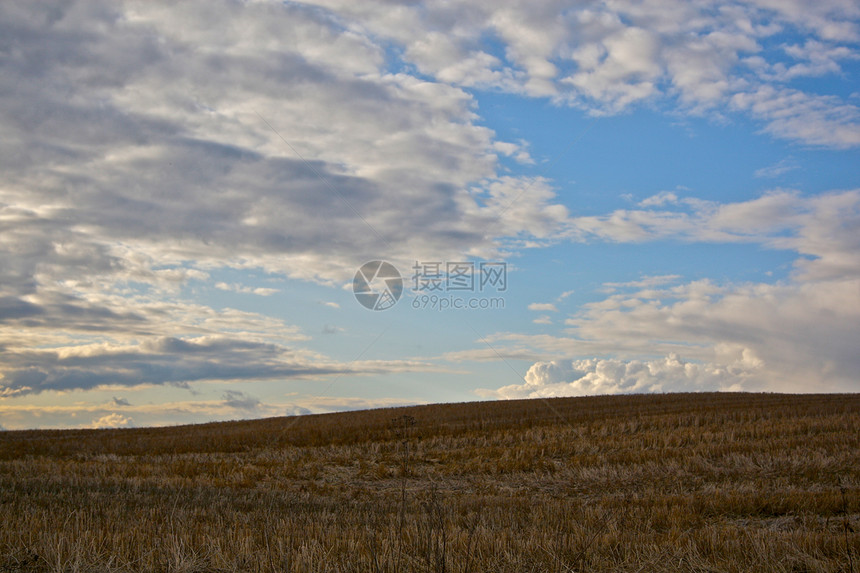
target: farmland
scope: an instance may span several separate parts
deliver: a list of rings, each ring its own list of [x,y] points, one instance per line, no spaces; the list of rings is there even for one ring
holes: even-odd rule
[[[524,572],[609,571],[860,571],[860,395],[803,395],[706,393],[597,397],[448,404],[164,428],[0,432],[0,571],[154,571],[177,572],[214,571]]]

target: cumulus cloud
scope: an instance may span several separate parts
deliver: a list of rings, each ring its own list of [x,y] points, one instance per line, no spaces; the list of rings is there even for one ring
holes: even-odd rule
[[[516,347],[524,359],[530,347],[534,356],[554,356],[558,359],[538,358],[526,384],[509,386],[496,396],[524,396],[534,392],[580,392],[674,391],[713,388],[755,391],[830,392],[858,391],[856,375],[860,365],[856,350],[860,320],[860,278],[766,284],[759,283],[719,285],[707,280],[617,293],[584,306],[583,310],[567,320],[568,334],[559,336],[501,333],[486,338],[503,356]],[[654,361],[655,353],[668,357]],[[588,356],[605,356],[611,358],[597,359]]]
[[[134,426],[133,419],[123,415],[115,413],[111,413],[92,421],[92,422],[88,427],[96,429],[117,428]]]
[[[736,3],[696,3],[667,0],[656,2],[585,2],[572,6],[554,1],[538,3],[516,0],[499,5],[478,6],[468,1],[399,5],[395,11],[383,0],[356,3],[345,0],[318,0],[314,3],[348,19],[370,33],[402,47],[405,59],[425,74],[452,85],[498,89],[582,107],[595,115],[620,113],[637,105],[658,105],[719,118],[731,110],[749,114],[762,122],[766,131],[778,137],[824,146],[848,147],[857,145],[860,131],[856,106],[834,97],[784,87],[792,78],[844,74],[842,62],[858,58],[860,8],[848,0],[817,1],[814,7],[803,1],[753,0]],[[786,44],[779,33],[796,32],[804,42]]]
[[[860,311],[856,298],[860,282],[855,279],[786,285],[757,284],[719,287],[708,282],[688,283],[658,294],[642,292],[627,296],[612,297],[609,304],[597,304],[567,323],[577,335],[588,340],[617,341],[617,347],[645,353],[649,344],[672,345],[677,353],[695,354],[701,360],[724,365],[727,359],[734,362],[736,353],[750,352],[766,366],[753,381],[757,387],[790,388],[800,391],[809,391],[817,388],[833,390],[849,388],[857,383],[852,373],[860,365],[851,348],[856,340],[856,326]]]
[[[687,241],[747,242],[796,254],[792,274],[778,283],[720,283],[710,280],[686,281],[679,275],[646,276],[634,281],[604,283],[604,298],[586,304],[566,320],[567,334],[554,336],[499,333],[484,338],[501,356],[536,357],[526,383],[483,392],[488,396],[511,397],[613,392],[688,390],[706,388],[805,392],[858,390],[856,373],[860,368],[856,350],[860,320],[860,192],[853,190],[810,196],[787,190],[777,190],[748,201],[721,204],[687,198],[670,205],[655,201],[653,208],[619,211],[605,217],[580,219],[576,225],[609,240],[632,242],[671,238]],[[472,359],[493,359],[489,352],[474,352]]]
[[[524,383],[505,386],[495,390],[478,390],[479,395],[506,399],[596,395],[605,394],[658,392],[678,392],[721,389],[726,390],[743,388],[743,382],[761,366],[761,361],[748,353],[733,365],[701,364],[686,361],[676,354],[670,354],[664,358],[648,360],[591,359],[538,362],[531,366],[524,377]]]
[[[628,27],[619,25],[617,31],[606,36],[598,43],[585,44],[573,52],[572,57],[577,65],[577,72],[561,81],[572,86],[585,97],[598,103],[600,108],[609,112],[619,112],[634,102],[647,99],[658,92],[656,84],[663,72],[657,58],[661,43],[654,33],[634,26]]]

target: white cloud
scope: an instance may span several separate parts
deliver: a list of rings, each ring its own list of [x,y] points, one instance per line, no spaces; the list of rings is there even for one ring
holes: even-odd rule
[[[579,217],[572,220],[567,235],[576,241],[594,238],[618,242],[640,242],[670,238],[688,241],[757,243],[769,248],[792,250],[800,255],[795,264],[798,274],[808,279],[847,278],[860,276],[860,235],[856,231],[860,215],[860,190],[836,192],[807,197],[791,190],[774,190],[752,200],[724,204],[687,198],[674,210],[663,209],[619,210],[603,216]]]
[[[550,360],[577,370],[582,376],[553,376],[550,383],[541,375],[522,384],[499,390],[499,396],[511,397],[537,391],[549,396],[556,392],[584,393],[727,388],[751,391],[812,392],[858,391],[856,375],[860,365],[856,349],[860,319],[860,278],[779,284],[716,285],[708,281],[697,281],[661,289],[649,289],[614,295],[584,306],[583,311],[567,320],[568,336],[501,334],[485,338],[503,356],[515,347],[523,356],[540,354],[558,357]],[[676,358],[654,360],[655,354]],[[597,359],[588,356],[608,356],[613,358]],[[535,361],[540,364],[550,361],[546,358]]]
[[[754,176],[758,178],[776,178],[788,172],[798,169],[799,165],[795,161],[790,158],[780,160],[776,163],[769,166],[758,169],[754,172]]]
[[[485,182],[486,191],[476,190],[475,197],[486,206],[486,213],[475,212],[480,216],[486,216],[505,237],[526,237],[530,239],[547,239],[566,224],[568,213],[567,208],[555,202],[555,194],[548,181],[543,176],[529,179],[502,176]]]
[[[577,64],[577,72],[561,81],[575,87],[577,92],[598,103],[599,107],[610,112],[618,112],[635,102],[646,99],[658,93],[656,84],[663,72],[657,58],[660,48],[660,41],[654,34],[644,29],[635,27],[622,27],[618,31],[604,38],[600,43],[586,44],[573,52],[572,57]]]
[[[686,361],[674,353],[662,359],[642,360],[592,359],[539,362],[531,366],[524,378],[524,383],[505,386],[494,391],[485,389],[478,391],[479,395],[507,399],[655,392],[687,392],[707,389],[734,390],[743,388],[743,383],[762,365],[758,359],[748,353],[729,367],[712,364],[700,364]]]
[[[681,102],[695,110],[713,108],[723,103],[737,81],[733,77],[731,72],[739,60],[739,54],[758,51],[758,43],[751,37],[731,31],[713,32],[695,37],[689,41],[677,44],[667,51],[667,65],[674,87],[680,95]]]
[[[543,359],[547,353],[539,351],[525,344],[514,347],[509,345],[503,346],[494,345],[491,347],[486,345],[491,337],[485,337],[480,341],[480,347],[473,349],[448,352],[442,355],[442,359],[451,362],[465,362],[469,361],[484,362],[494,362],[500,360],[506,361],[517,360],[533,361]]]
[[[787,81],[797,77],[814,77],[841,73],[842,69],[839,61],[846,59],[857,59],[858,55],[845,46],[836,46],[813,40],[808,40],[802,45],[789,45],[784,48],[785,52],[793,58],[801,62],[788,66],[781,62],[772,65],[769,70],[779,81]]]
[[[558,310],[553,303],[530,303],[527,308],[532,311],[549,312],[557,312]]]
[[[111,413],[92,421],[92,422],[88,427],[96,429],[129,427],[133,425],[133,419],[123,415],[115,413]]]
[[[807,91],[799,92],[807,103],[790,103],[795,118],[787,124],[780,113],[762,113],[737,104],[737,99],[756,93],[763,103],[786,107],[783,83],[797,77],[844,74],[839,62],[858,58],[860,10],[852,0],[817,1],[814,6],[803,0],[750,0],[738,3],[720,2],[697,3],[668,0],[646,3],[622,1],[586,2],[573,6],[552,1],[538,3],[516,0],[497,5],[479,5],[465,1],[400,5],[394,11],[383,0],[362,2],[362,6],[343,0],[318,0],[318,4],[366,29],[371,36],[384,38],[404,48],[405,59],[437,80],[459,86],[493,88],[534,97],[547,97],[587,109],[594,114],[620,113],[638,104],[658,105],[721,118],[728,109],[752,114],[774,136],[813,144],[840,147],[857,145],[855,107],[835,98]],[[778,33],[796,33],[804,43],[786,45]],[[783,62],[787,54],[797,62],[789,65]],[[804,130],[804,119],[818,126]],[[839,128],[829,136],[826,126]],[[480,39],[491,38],[501,46]]]
[[[531,165],[536,164],[526,149],[527,143],[522,141],[518,144],[507,142],[498,141],[493,144],[493,149],[508,157],[513,157],[518,163]]]
[[[776,190],[751,201],[722,204],[687,199],[680,202],[674,211],[645,210],[616,212],[607,217],[588,220],[590,232],[615,240],[638,241],[672,237],[690,241],[744,241],[797,254],[791,277],[777,283],[720,284],[709,280],[683,281],[679,275],[647,276],[635,281],[605,283],[606,298],[583,305],[578,313],[567,319],[568,336],[528,335],[504,332],[485,338],[500,355],[545,356],[534,361],[540,365],[554,360],[557,365],[537,368],[529,384],[514,385],[486,394],[508,397],[518,396],[711,388],[799,392],[858,391],[856,373],[860,368],[857,352],[860,318],[860,190],[845,191],[806,197],[796,192]],[[539,376],[543,368],[554,373],[561,367],[565,375]],[[654,355],[674,357],[655,361]],[[581,374],[572,374],[573,363]]]
[[[857,42],[860,38],[858,30],[857,20],[860,15],[860,7],[850,0],[824,0],[810,4],[804,0],[748,0],[750,5],[777,15],[779,19],[798,27],[813,31],[822,37],[829,40],[850,41]]]
[[[748,112],[755,117],[765,121],[765,131],[781,138],[800,140],[808,144],[841,148],[847,148],[860,145],[860,108],[843,102],[835,96],[809,94],[798,90],[764,85],[748,91],[741,91],[731,96],[731,108]]]
[[[531,321],[535,324],[545,325],[549,325],[552,324],[552,320],[550,316],[546,315],[543,315]]]
[[[638,206],[645,208],[659,206],[667,204],[673,204],[678,202],[678,197],[674,192],[662,191],[662,192],[647,198],[639,202]]]
[[[783,239],[774,239],[775,246],[794,249],[804,256],[795,263],[799,279],[811,281],[849,279],[860,277],[860,195],[860,190],[841,193],[826,194],[809,201],[810,208],[803,218],[796,236]]]
[[[233,283],[229,284],[224,282],[219,282],[214,285],[217,289],[222,290],[246,294],[253,294],[261,296],[270,296],[279,293],[280,289],[260,287],[252,287]]]
[[[604,283],[604,290],[608,292],[613,292],[619,289],[647,289],[672,283],[681,278],[680,275],[658,275],[654,276],[647,276],[639,280],[623,282],[610,282]]]
[[[556,299],[558,303],[564,300],[576,292],[575,290],[569,290],[564,292]]]

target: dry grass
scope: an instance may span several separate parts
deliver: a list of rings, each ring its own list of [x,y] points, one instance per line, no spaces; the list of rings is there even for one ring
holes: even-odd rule
[[[23,571],[291,571],[452,572],[683,571],[860,572],[860,395],[679,394],[457,404],[156,429],[0,432],[0,572]]]

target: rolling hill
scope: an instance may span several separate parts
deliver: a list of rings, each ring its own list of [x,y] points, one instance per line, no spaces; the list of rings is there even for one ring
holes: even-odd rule
[[[860,395],[804,395],[705,393],[595,397],[446,404],[160,428],[0,432],[0,572],[13,571],[753,571],[860,571]]]

